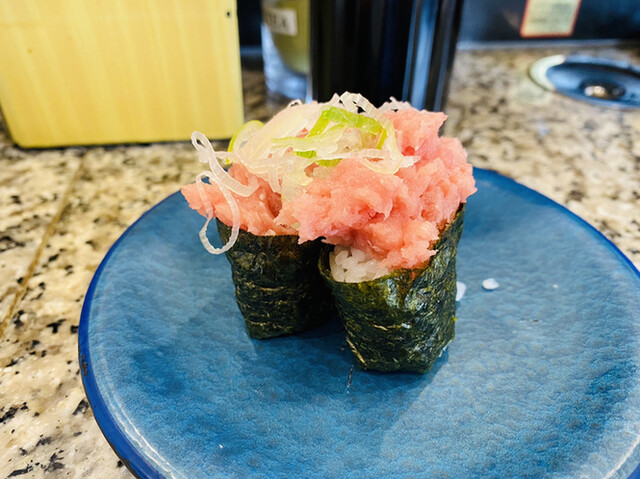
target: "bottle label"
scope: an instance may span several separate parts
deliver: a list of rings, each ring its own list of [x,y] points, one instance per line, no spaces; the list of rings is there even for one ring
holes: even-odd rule
[[[296,36],[298,33],[298,24],[296,11],[292,9],[288,9],[269,7],[263,5],[263,20],[273,34],[278,34],[290,36]]]
[[[581,0],[527,0],[520,30],[520,36],[524,38],[541,37],[569,37],[573,34]]]

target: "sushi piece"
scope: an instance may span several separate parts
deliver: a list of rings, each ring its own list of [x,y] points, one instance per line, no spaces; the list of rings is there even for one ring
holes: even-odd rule
[[[208,140],[196,131],[193,141],[203,160],[211,165],[211,171],[198,176],[195,183],[184,186],[181,191],[191,207],[208,219],[199,234],[206,249],[213,254],[225,253],[231,265],[236,301],[244,318],[247,332],[252,338],[265,339],[305,331],[329,320],[333,315],[334,303],[329,291],[320,276],[317,266],[321,241],[308,241],[301,244],[294,228],[274,222],[281,206],[281,195],[273,191],[267,181],[251,173],[242,162],[233,163],[228,171],[224,171]],[[224,246],[218,249],[211,245],[206,235],[208,225],[212,218],[217,218],[217,229]],[[209,183],[204,183],[203,178],[209,178]],[[248,128],[255,128],[249,123]]]
[[[383,371],[410,371],[422,373],[429,369],[455,335],[456,253],[464,222],[464,204],[475,188],[471,165],[466,161],[466,153],[458,140],[439,136],[439,130],[446,118],[445,114],[418,111],[403,103],[391,102],[376,110],[360,98],[358,106],[372,117],[388,121],[384,128],[394,139],[402,158],[390,168],[370,159],[371,148],[362,155],[352,150],[322,178],[317,178],[303,189],[293,202],[285,202],[279,216],[295,223],[301,241],[321,238],[334,248],[328,248],[319,263],[321,273],[332,291],[345,331],[346,339],[357,365],[364,369]]]
[[[328,250],[321,258],[319,265],[323,277],[332,290],[344,325],[346,340],[359,367],[381,371],[406,371],[423,373],[431,368],[455,334],[456,260],[457,245],[462,232],[464,217],[463,206],[453,220],[445,229],[434,247],[437,251],[426,267],[419,269],[397,269],[381,277],[367,281],[355,282],[336,281],[331,273]]]

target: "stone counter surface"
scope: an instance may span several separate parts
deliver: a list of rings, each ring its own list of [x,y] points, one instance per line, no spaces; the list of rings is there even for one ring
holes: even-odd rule
[[[92,275],[114,241],[145,211],[189,181],[202,169],[190,144],[176,143],[135,146],[86,147],[33,151],[13,147],[5,128],[0,129],[0,477],[80,477],[105,478],[132,477],[100,433],[83,391],[77,356],[77,333],[81,306]],[[461,51],[456,59],[445,134],[461,138],[473,165],[498,171],[546,195],[578,214],[611,239],[638,267],[640,262],[640,112],[598,108],[543,91],[527,77],[527,67],[538,58],[566,50]],[[247,118],[267,119],[273,111],[265,106],[262,73],[245,68],[244,77]],[[585,52],[640,64],[640,57],[629,49],[602,49]]]

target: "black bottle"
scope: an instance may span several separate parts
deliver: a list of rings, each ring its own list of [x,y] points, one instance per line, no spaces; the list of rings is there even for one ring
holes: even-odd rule
[[[462,5],[462,0],[310,0],[310,52],[311,66],[309,90],[311,98],[326,102],[333,94],[347,91],[361,93],[376,106],[393,96],[398,99],[410,101],[415,108],[437,111],[443,108],[458,35]]]

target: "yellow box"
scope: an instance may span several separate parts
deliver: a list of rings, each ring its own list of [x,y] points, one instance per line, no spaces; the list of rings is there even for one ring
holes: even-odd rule
[[[24,147],[45,147],[67,145],[187,140],[193,130],[201,131],[211,138],[229,138],[243,123],[243,107],[236,7],[236,0],[1,0],[0,5],[0,106],[14,141]]]

